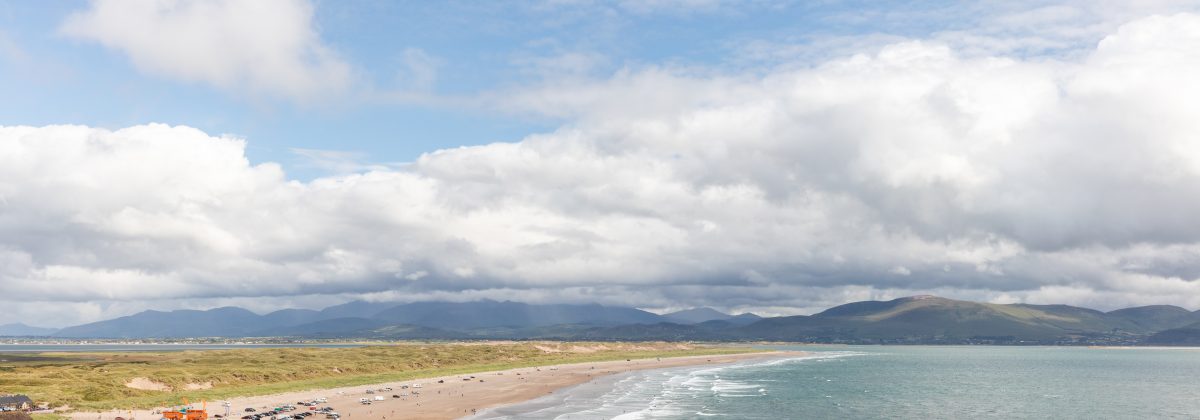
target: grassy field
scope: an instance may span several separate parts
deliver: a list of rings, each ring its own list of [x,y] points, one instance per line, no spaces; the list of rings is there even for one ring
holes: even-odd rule
[[[33,420],[66,420],[69,418],[67,417],[56,414],[41,413],[37,414],[34,414],[31,416]]]
[[[36,402],[48,402],[53,407],[69,406],[79,410],[97,410],[159,407],[165,402],[176,403],[182,399],[214,401],[235,396],[262,395],[283,392],[359,385],[427,377],[563,363],[678,356],[740,353],[752,351],[746,348],[712,347],[659,343],[558,343],[418,344],[414,343],[356,348],[304,348],[219,350],[149,353],[44,353],[20,360],[9,356],[0,357],[9,361],[0,362],[0,393],[28,394]],[[135,378],[144,378],[171,389],[162,391],[135,389],[126,385]],[[187,390],[205,384],[212,384],[210,389]]]

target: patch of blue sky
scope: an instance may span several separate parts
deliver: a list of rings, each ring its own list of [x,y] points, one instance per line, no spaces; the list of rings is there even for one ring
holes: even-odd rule
[[[119,51],[60,35],[57,29],[68,14],[87,7],[87,2],[0,2],[0,43],[0,83],[7,100],[0,101],[0,125],[70,123],[115,128],[151,122],[190,125],[211,133],[226,133],[248,138],[247,154],[253,162],[279,161],[295,179],[310,179],[326,172],[295,153],[295,149],[347,151],[376,163],[407,162],[436,149],[518,140],[530,134],[552,130],[566,121],[483,108],[470,99],[478,95],[515,89],[557,79],[602,79],[620,70],[657,66],[687,68],[713,72],[756,72],[775,65],[815,63],[865,43],[932,37],[940,33],[973,30],[1006,13],[1050,7],[1056,3],[1039,1],[962,3],[949,1],[881,2],[859,0],[795,2],[754,1],[725,2],[713,1],[633,2],[567,1],[534,2],[418,1],[318,1],[314,21],[323,42],[354,68],[355,84],[344,97],[316,103],[296,103],[277,98],[263,98],[141,72]],[[1038,53],[1034,50],[1015,50],[1017,54]],[[997,30],[1029,30],[1019,26]]]

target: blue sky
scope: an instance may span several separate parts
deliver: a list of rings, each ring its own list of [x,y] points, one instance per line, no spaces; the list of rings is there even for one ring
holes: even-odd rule
[[[655,0],[442,1],[192,0],[0,2],[0,289],[27,291],[19,301],[0,295],[13,320],[56,327],[155,309],[243,306],[261,312],[287,307],[317,308],[356,299],[387,301],[506,299],[528,302],[599,303],[665,310],[703,306],[768,314],[807,314],[842,302],[926,294],[993,302],[1067,303],[1104,309],[1160,302],[1200,309],[1200,164],[1200,15],[1195,1],[1160,0],[923,2]]]
[[[794,65],[816,62],[832,55],[852,53],[839,45],[824,46],[830,40],[844,40],[851,45],[878,43],[880,39],[923,38],[939,32],[968,28],[989,15],[972,12],[1035,8],[1028,4],[1006,8],[1006,2],[965,6],[943,1],[907,2],[834,1],[810,2],[764,1],[730,2],[706,1],[616,2],[316,1],[312,24],[323,42],[353,68],[355,86],[340,95],[300,101],[269,95],[244,94],[138,70],[122,52],[63,34],[59,29],[68,15],[88,8],[87,1],[46,2],[0,2],[0,33],[16,51],[0,69],[0,87],[11,99],[0,104],[0,125],[82,124],[112,128],[155,122],[193,126],[210,133],[227,133],[249,139],[248,155],[254,162],[282,162],[293,177],[307,180],[325,173],[291,151],[296,148],[350,152],[374,163],[407,162],[435,149],[518,140],[532,133],[551,131],[565,120],[524,112],[502,112],[465,103],[473,96],[558,80],[600,79],[619,71],[657,66],[693,68],[698,72],[760,72],[781,64]],[[452,103],[434,104],[388,98],[390,92],[415,91],[435,97],[458,99]],[[786,55],[765,57],[748,50],[751,45],[787,45]],[[414,52],[421,54],[427,74],[414,74],[407,57]]]

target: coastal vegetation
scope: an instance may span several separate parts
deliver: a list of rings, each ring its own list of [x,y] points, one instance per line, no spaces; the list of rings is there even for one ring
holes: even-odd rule
[[[33,420],[68,420],[69,418],[65,416],[53,413],[33,413],[30,418]]]
[[[322,389],[496,370],[557,364],[646,358],[743,353],[755,350],[743,347],[708,346],[674,343],[503,342],[499,343],[408,343],[350,348],[285,348],[160,352],[90,353],[48,353],[0,357],[0,391],[28,394],[35,401],[48,403],[53,407],[94,410],[148,408],[177,404],[184,398],[194,402],[218,400],[238,396],[263,395],[283,392]]]

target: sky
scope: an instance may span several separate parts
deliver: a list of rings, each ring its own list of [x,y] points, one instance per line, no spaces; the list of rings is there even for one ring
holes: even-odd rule
[[[809,314],[844,302],[924,294],[991,302],[1061,303],[1105,309],[1167,303],[1200,310],[1200,48],[1200,3],[1192,1],[932,1],[614,0],[468,1],[170,0],[27,2],[0,0],[0,291],[0,322],[59,327],[157,309],[202,309],[234,305],[261,312],[290,307],[319,308],[349,301],[510,300],[534,303],[603,303],[663,311],[703,306],[771,315]]]

